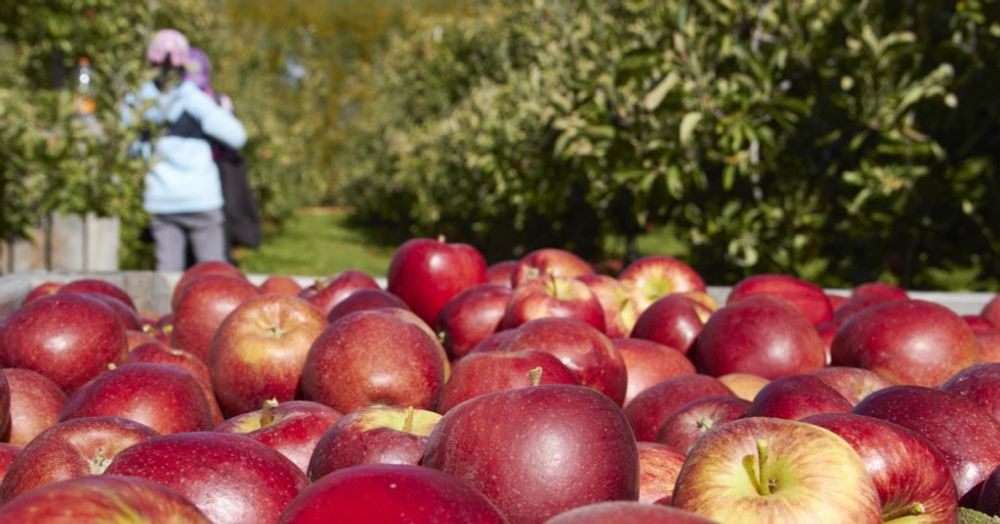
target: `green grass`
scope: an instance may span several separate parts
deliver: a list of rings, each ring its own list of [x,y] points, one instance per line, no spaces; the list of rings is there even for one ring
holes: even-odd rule
[[[281,231],[265,232],[260,248],[254,249],[239,249],[236,255],[242,270],[248,273],[258,273],[325,276],[350,268],[360,269],[374,276],[385,276],[394,247],[390,245],[384,245],[368,241],[369,235],[347,224],[347,211],[325,208],[299,210]]]

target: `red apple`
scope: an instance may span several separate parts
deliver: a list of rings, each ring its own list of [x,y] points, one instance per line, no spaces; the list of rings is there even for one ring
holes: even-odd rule
[[[826,293],[827,297],[833,309],[835,314],[838,309],[845,303],[849,300],[849,297],[844,295],[838,294]]]
[[[939,385],[960,370],[978,362],[978,344],[972,331],[956,313],[938,304],[917,300],[887,302],[864,310],[854,315],[838,331],[832,343],[832,361],[834,365],[858,367],[872,370],[895,383],[928,386]]]
[[[698,398],[686,403],[673,410],[660,426],[657,433],[656,440],[673,448],[685,454],[689,452],[698,439],[715,428],[731,421],[747,416],[751,408],[751,402],[731,395]]]
[[[638,316],[638,311],[630,296],[629,292],[620,282],[606,275],[589,274],[576,277],[576,279],[586,284],[597,299],[604,313],[605,331],[609,337],[625,337],[631,332]]]
[[[892,300],[888,299],[881,295],[875,294],[870,295],[857,295],[853,296],[836,310],[834,314],[833,323],[838,326],[842,325],[855,315],[860,312],[875,306]]]
[[[640,475],[639,482],[639,501],[644,503],[669,505],[677,477],[685,459],[684,454],[664,444],[644,441],[637,443]]]
[[[147,343],[161,343],[152,333],[153,328],[144,328],[145,329],[149,329],[150,332],[138,330],[126,330],[127,349],[130,353],[137,346]]]
[[[66,400],[66,395],[55,383],[41,375],[27,369],[7,368],[0,371],[9,386],[10,402],[10,426],[6,441],[19,446],[25,446],[40,433],[56,423],[60,411]]]
[[[833,321],[825,321],[815,325],[816,330],[824,350],[825,361],[828,366],[831,360],[831,348],[833,337],[834,337],[839,326]]]
[[[283,275],[271,275],[260,284],[259,288],[262,293],[273,293],[291,296],[298,296],[302,292],[302,287],[291,277]]]
[[[440,310],[436,326],[444,335],[443,344],[450,357],[456,359],[465,355],[477,344],[495,332],[502,319],[512,290],[508,287],[491,284],[481,284],[466,289],[458,293]]]
[[[979,347],[979,362],[984,363],[1000,362],[1000,330],[988,321],[986,318],[979,315],[962,315],[963,319],[973,332],[977,340]]]
[[[585,323],[568,319],[552,318],[543,318],[523,324],[501,347],[501,351],[541,351],[557,357],[571,372],[575,374],[581,385],[590,387],[608,396],[620,406],[624,400],[627,387],[627,373],[623,359],[611,341],[604,334]]]
[[[328,407],[314,402],[304,401],[291,401],[279,403],[272,399],[263,403],[262,409],[242,414],[229,419],[216,427],[214,431],[242,434],[279,452],[294,463],[305,473],[316,445],[325,431],[343,416],[342,414]]]
[[[135,444],[149,439],[157,435],[153,429],[135,422],[117,417],[92,417],[61,422],[43,431],[19,453],[9,467],[0,490],[0,500],[7,502],[20,494],[51,483],[72,478],[103,473],[113,458],[121,451]]]
[[[547,521],[546,524],[603,524],[607,523],[624,524],[712,524],[712,521],[686,511],[660,505],[651,505],[638,502],[617,501],[599,503],[581,507],[562,513]]]
[[[511,284],[515,288],[530,280],[538,278],[546,278],[555,276],[571,278],[595,272],[591,265],[572,253],[564,250],[551,248],[542,248],[529,253],[519,260],[512,277]]]
[[[0,521],[14,523],[97,523],[154,522],[168,524],[212,524],[191,502],[171,489],[153,482],[135,478],[107,475],[77,478],[47,485],[18,498],[0,508]]]
[[[994,326],[1000,329],[1000,293],[991,299],[983,308],[980,315],[985,318]]]
[[[359,466],[338,471],[312,484],[290,503],[279,519],[277,524],[321,524],[331,522],[381,523],[404,522],[413,524],[466,523],[499,524],[508,522],[493,504],[473,488],[451,476],[429,468],[401,465],[376,464]]]
[[[258,409],[265,400],[273,398],[282,402],[294,399],[298,387],[306,357],[313,342],[327,326],[327,322],[318,308],[300,298],[283,295],[265,294],[248,298],[227,316],[215,333],[208,354],[208,363],[212,378],[212,386],[223,412],[230,417]]]
[[[851,297],[866,297],[875,296],[880,297],[886,300],[907,300],[909,297],[905,290],[896,285],[878,282],[869,282],[855,287],[852,291]]]
[[[518,260],[504,260],[488,266],[487,271],[486,279],[488,283],[508,287],[512,287],[512,280],[518,265]]]
[[[0,484],[2,484],[8,470],[13,461],[22,449],[22,446],[8,443],[0,443]]]
[[[859,368],[830,366],[810,373],[815,377],[819,379],[842,395],[847,401],[854,405],[871,393],[894,385],[892,382],[872,371]]]
[[[849,413],[853,405],[835,390],[818,378],[810,375],[792,375],[776,379],[764,387],[753,400],[748,416],[770,417],[797,420],[814,414],[833,413]]]
[[[421,328],[382,310],[372,310],[353,313],[330,325],[314,342],[307,356],[301,380],[301,390],[305,399],[322,403],[344,413],[374,404],[425,409],[432,409],[437,405],[445,380],[445,360],[439,343]]]
[[[658,429],[675,409],[692,400],[703,397],[732,395],[731,391],[715,378],[703,375],[682,375],[657,384],[646,389],[625,406],[625,413],[638,441],[655,441]]]
[[[467,244],[448,244],[442,239],[417,238],[409,240],[398,247],[391,260],[387,276],[388,290],[402,299],[427,325],[433,325],[441,308],[455,295],[464,289],[486,281],[486,262],[478,250]]]
[[[214,260],[201,262],[194,265],[189,268],[183,273],[175,286],[171,299],[171,310],[176,311],[181,297],[186,290],[187,285],[192,281],[204,275],[211,274],[219,274],[232,276],[244,279],[246,278],[237,267],[225,261]]]
[[[349,296],[342,300],[328,312],[326,318],[329,323],[333,323],[347,315],[360,311],[382,309],[395,308],[409,311],[409,307],[399,297],[380,289],[362,289],[354,292]]]
[[[763,294],[750,296],[721,308],[710,317],[698,337],[693,349],[695,363],[700,372],[715,376],[733,373],[748,373],[771,379],[794,374],[807,373],[823,367],[826,359],[822,344],[813,326],[800,312],[782,300]]]
[[[727,304],[731,304],[746,297],[761,294],[771,295],[786,301],[793,306],[813,324],[833,320],[833,309],[823,289],[807,281],[789,275],[773,274],[760,274],[743,279],[733,287],[727,299]]]
[[[106,474],[124,475],[145,478],[173,489],[190,500],[215,524],[261,524],[275,522],[282,510],[308,483],[306,477],[293,463],[278,452],[248,437],[220,432],[196,432],[156,437],[132,446],[118,454],[107,469]]]
[[[324,315],[328,314],[334,307],[354,293],[364,289],[380,289],[378,283],[369,275],[361,270],[346,270],[326,278],[318,280],[312,285],[300,291],[299,297],[305,299],[319,308]]]
[[[728,423],[705,435],[690,452],[677,480],[672,502],[674,506],[720,522],[811,522],[821,519],[823,523],[838,524],[881,523],[881,505],[876,488],[861,459],[848,443],[832,432],[814,425],[796,421],[763,417],[752,417]]]
[[[915,518],[905,522],[954,522],[957,509],[957,496],[946,461],[933,445],[920,435],[901,426],[874,418],[847,413],[816,415],[807,417],[803,421],[828,429],[847,441],[859,455],[873,480],[881,501],[883,521],[888,522],[908,516]]]
[[[0,324],[0,366],[30,369],[39,373],[54,382],[66,392],[71,392],[107,369],[108,364],[120,362],[125,353],[127,341],[124,327],[110,308],[96,299],[77,293],[52,295],[34,300],[20,307]]]
[[[979,493],[980,486],[994,468],[1000,465],[1000,424],[975,403],[957,394],[919,386],[895,386],[872,393],[856,405],[853,413],[870,416],[891,422],[915,431],[924,437],[941,452],[947,462],[960,499],[965,505],[974,503]]]
[[[671,293],[694,291],[705,291],[705,284],[701,277],[695,270],[685,263],[673,257],[658,255],[649,255],[630,263],[617,277],[633,293],[633,299],[640,314],[656,300]]]
[[[616,338],[611,341],[622,357],[627,372],[627,388],[624,404],[629,402],[644,390],[660,382],[682,375],[695,374],[695,369],[692,363],[680,352],[664,345],[642,339]]]
[[[941,390],[956,394],[964,397],[975,403],[1000,422],[1000,364],[986,363],[972,366],[961,371],[953,376],[940,386]]]
[[[671,294],[658,299],[648,306],[638,318],[631,332],[631,337],[648,340],[668,346],[686,354],[713,311],[681,294]]]
[[[503,331],[499,331],[487,337],[471,349],[469,354],[485,353],[499,351],[503,349],[503,345],[514,336],[517,330],[505,330]]]
[[[469,399],[489,393],[512,390],[537,385],[532,383],[531,373],[537,374],[538,384],[580,384],[575,375],[556,357],[547,353],[536,351],[519,351],[515,352],[496,352],[471,354],[456,363],[451,377],[444,387],[438,411],[444,414],[455,406]]]
[[[423,465],[441,470],[468,483],[495,503],[511,522],[535,523],[577,506],[609,500],[635,500],[638,495],[638,455],[635,440],[620,409],[604,395],[585,387],[566,385],[541,385],[477,397],[455,407],[444,416],[429,437],[423,460]]]
[[[256,287],[241,277],[217,274],[206,274],[189,281],[174,311],[175,315],[171,339],[173,346],[190,352],[207,361],[209,349],[212,338],[224,319],[244,301],[259,293]]]
[[[509,300],[501,324],[501,329],[512,329],[532,320],[543,318],[562,318],[578,320],[586,323],[603,333],[605,331],[604,312],[596,297],[584,283],[571,278],[551,276],[531,279],[515,288]]]
[[[123,303],[135,313],[137,309],[130,295],[121,288],[109,282],[103,280],[91,278],[85,278],[72,281],[63,285],[59,289],[59,293],[90,293],[100,295],[114,299]]]
[[[11,402],[12,404],[11,391],[6,376],[0,373],[0,436],[4,436],[9,435],[11,423]]]
[[[155,342],[141,344],[132,349],[126,356],[125,363],[147,363],[168,365],[189,373],[196,379],[203,392],[212,416],[213,426],[221,423],[224,418],[211,384],[211,376],[207,364],[199,358],[188,352],[175,348],[170,348],[159,342]]]
[[[122,301],[104,294],[93,292],[76,292],[100,301],[112,309],[124,327],[128,330],[138,330],[142,329],[142,325],[138,315],[134,308]],[[66,285],[60,290],[60,294],[66,293]]]
[[[749,401],[752,401],[760,390],[770,382],[766,379],[753,374],[741,373],[732,373],[718,377],[718,380],[731,390],[736,397]]]
[[[46,281],[31,289],[27,295],[23,299],[21,305],[27,304],[32,301],[58,292],[62,285],[61,283]]]
[[[419,465],[424,451],[428,436],[442,416],[431,411],[379,406],[373,406],[360,409],[346,415],[326,431],[319,440],[309,463],[307,472],[310,479],[315,481],[335,471],[364,464],[382,464]]]

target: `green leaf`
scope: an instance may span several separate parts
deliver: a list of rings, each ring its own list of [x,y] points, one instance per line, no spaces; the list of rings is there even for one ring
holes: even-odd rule
[[[653,111],[658,107],[669,92],[680,83],[680,77],[675,72],[671,71],[651,90],[646,94],[641,103],[644,108],[649,111]]]
[[[682,145],[688,145],[691,141],[694,130],[703,117],[702,112],[689,112],[682,117],[679,128],[679,140]]]

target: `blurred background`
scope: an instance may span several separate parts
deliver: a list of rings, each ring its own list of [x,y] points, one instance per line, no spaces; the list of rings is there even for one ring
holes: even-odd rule
[[[147,219],[139,204],[144,163],[125,154],[137,131],[119,124],[118,105],[141,81],[144,45],[154,29],[175,26],[212,58],[215,90],[228,94],[251,137],[244,154],[266,224],[263,246],[236,253],[244,271],[322,275],[352,266],[382,275],[395,245],[408,237],[442,235],[474,244],[493,262],[542,246],[565,247],[611,271],[643,253],[681,256],[713,284],[729,284],[751,273],[787,272],[833,287],[880,279],[913,288],[997,289],[1000,279],[1000,1],[758,0],[365,0],[266,1],[258,0],[24,0],[0,11],[0,237],[8,243],[29,236],[50,213],[92,213],[120,218],[119,266],[149,269],[152,249],[140,236]]]

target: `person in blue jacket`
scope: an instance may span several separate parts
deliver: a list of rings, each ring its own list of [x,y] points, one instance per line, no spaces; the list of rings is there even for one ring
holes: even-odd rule
[[[245,129],[232,113],[224,109],[192,82],[183,79],[191,45],[181,33],[172,29],[162,29],[154,35],[146,51],[147,62],[157,70],[156,79],[143,84],[138,92],[128,97],[121,116],[127,125],[134,111],[139,112],[144,125],[151,125],[157,136],[149,137],[143,154],[150,160],[151,166],[146,176],[142,205],[151,216],[150,229],[155,245],[156,271],[184,271],[189,246],[196,262],[226,259],[226,244],[224,228],[223,197],[218,169],[214,160],[209,138],[214,139],[234,149],[242,148],[246,140]]]

